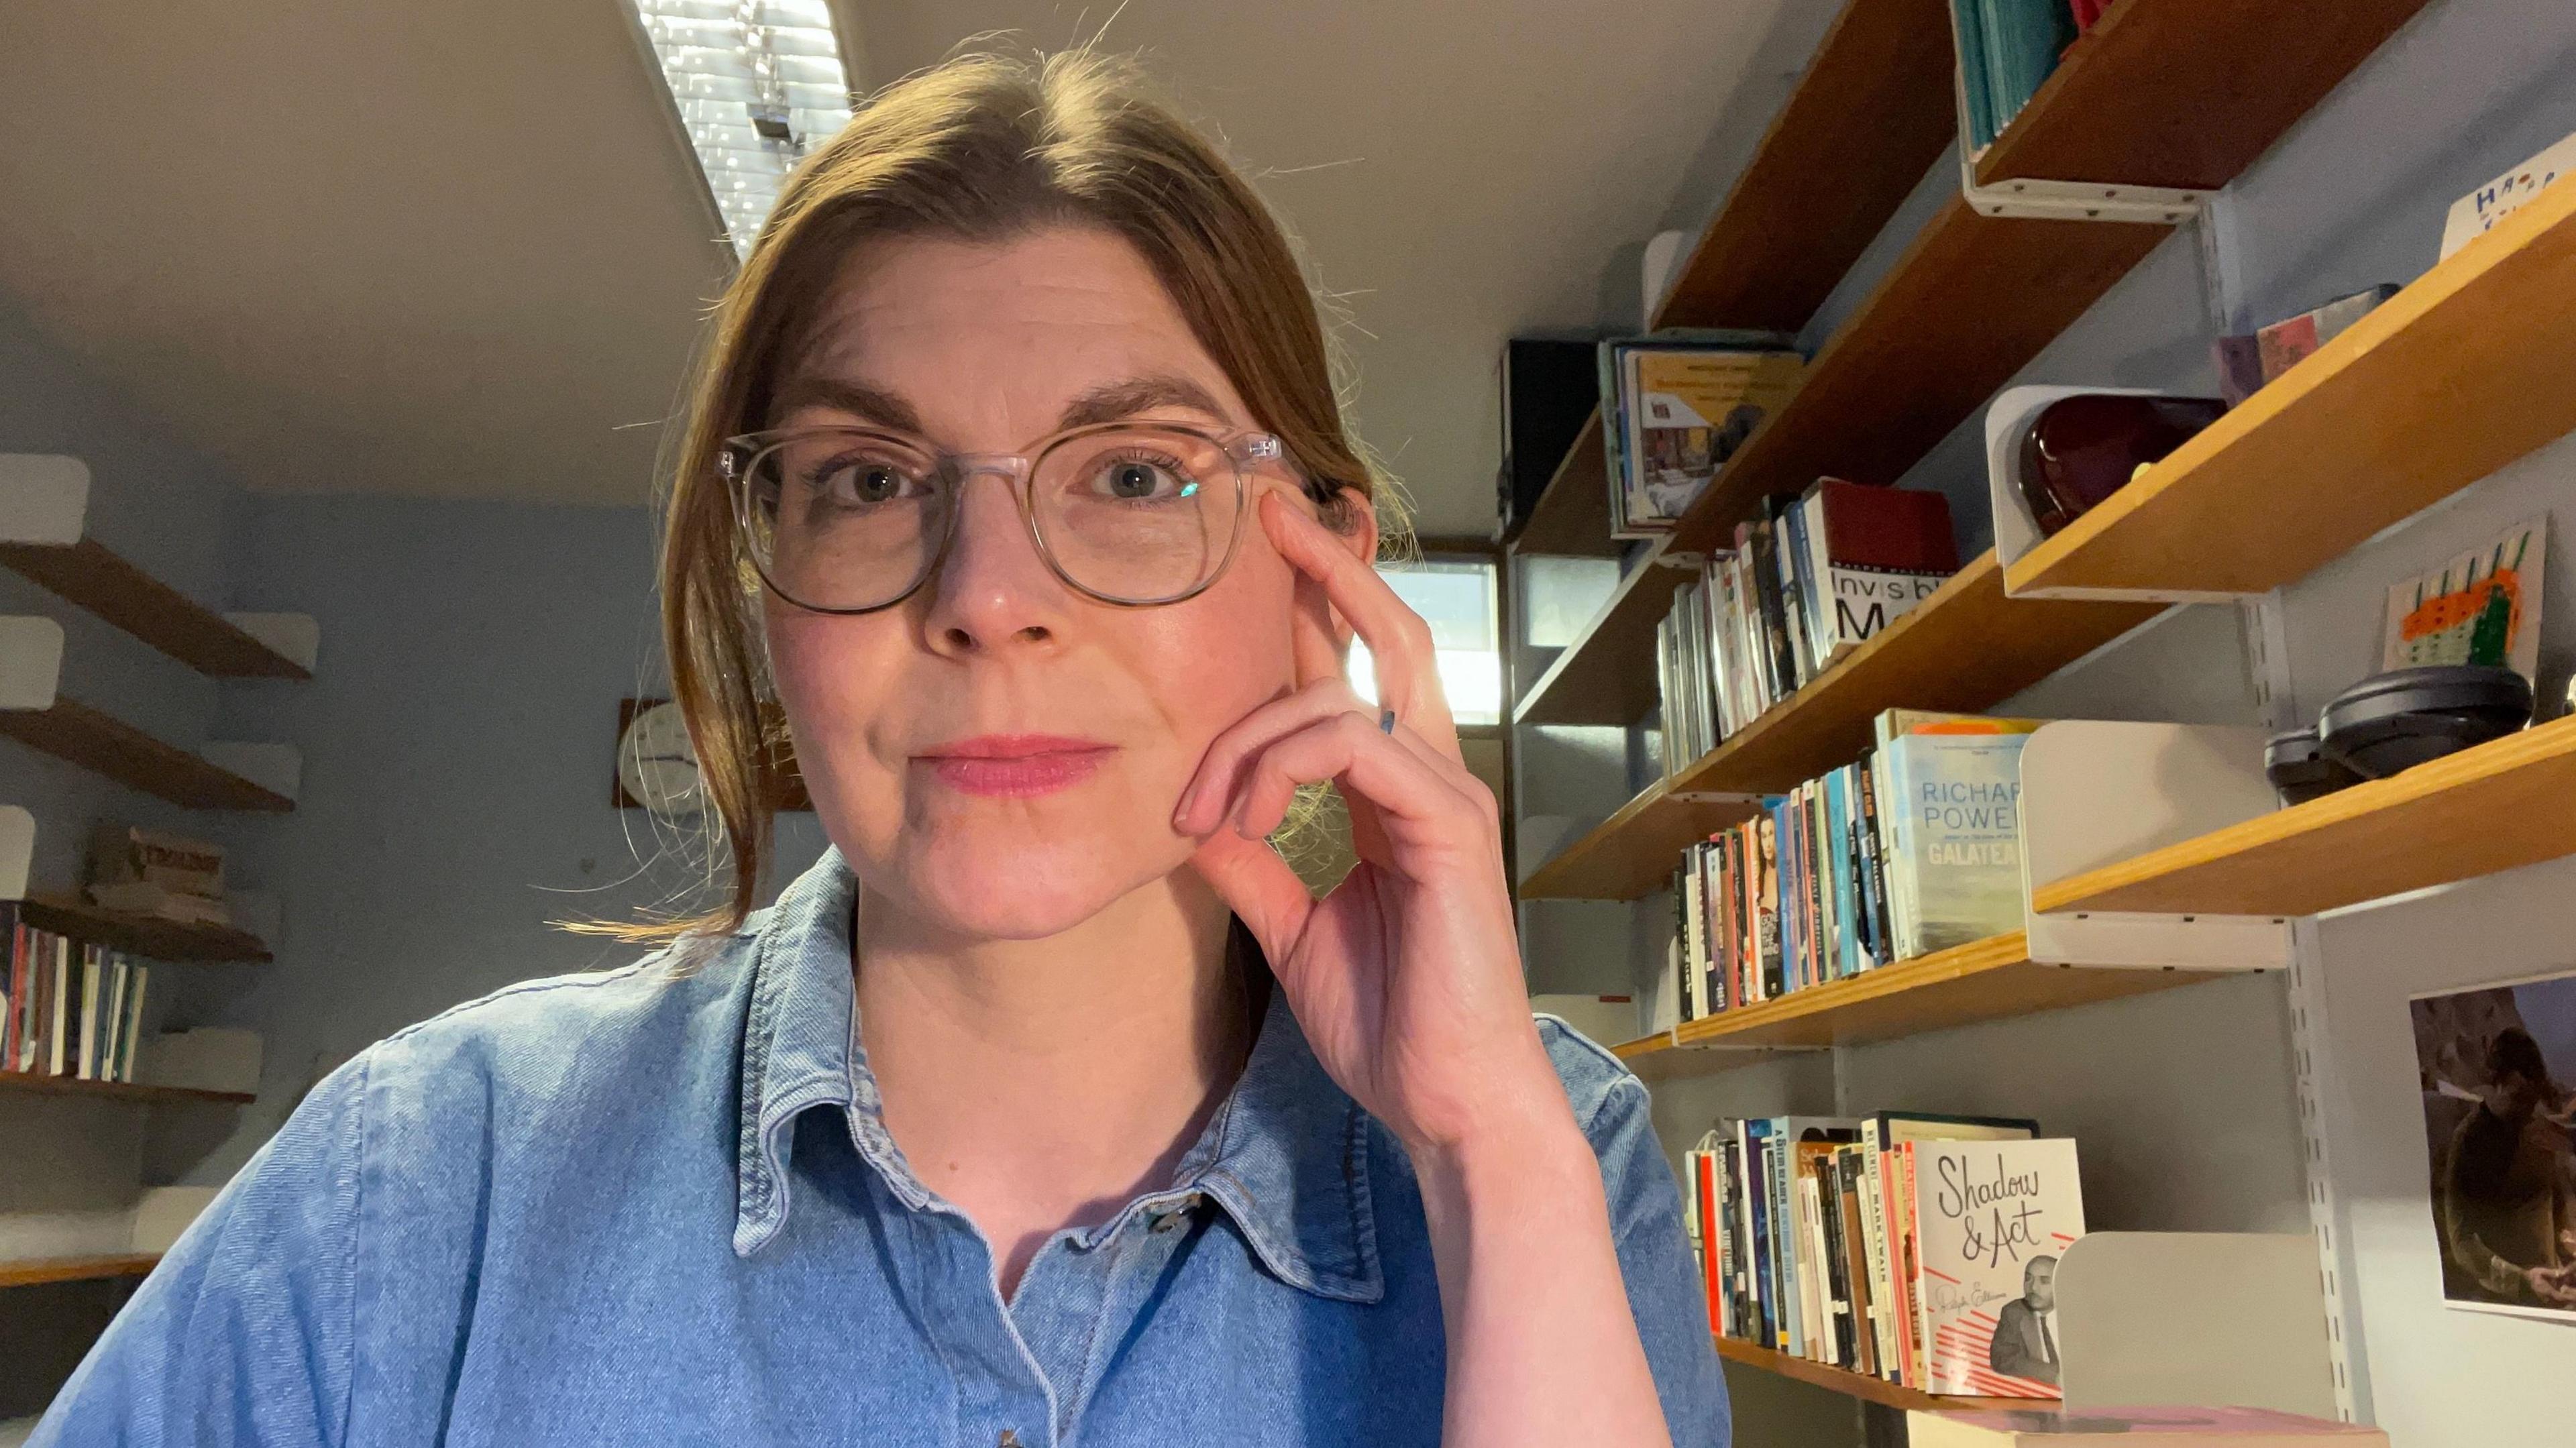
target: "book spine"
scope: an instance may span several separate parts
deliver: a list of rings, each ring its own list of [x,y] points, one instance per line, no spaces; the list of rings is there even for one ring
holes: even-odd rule
[[[1995,134],[1991,89],[1986,70],[1986,55],[1979,0],[1951,0],[1953,32],[1967,128],[1968,152],[1972,158],[1992,144]]]

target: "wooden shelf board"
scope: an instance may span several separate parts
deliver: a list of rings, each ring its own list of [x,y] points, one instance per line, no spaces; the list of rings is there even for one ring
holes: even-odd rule
[[[2485,745],[2044,887],[2033,894],[2038,910],[2300,916],[2576,853],[2576,716],[2531,728]]]
[[[2292,582],[2382,530],[2576,428],[2576,331],[2563,323],[2576,298],[2576,187],[2552,187],[2406,289],[2011,567],[2013,589],[2142,588],[2257,594]],[[2256,512],[2296,527],[2246,526]]]
[[[204,607],[91,539],[68,545],[0,544],[0,562],[75,604],[202,673],[219,678],[260,677],[308,680],[310,672],[214,611]]]
[[[1617,558],[1626,541],[1610,538],[1606,467],[1600,411],[1596,408],[1533,507],[1531,516],[1510,547],[1519,554]]]
[[[2057,1404],[2046,1400],[1934,1395],[1858,1373],[1721,1335],[1715,1338],[1718,1353],[1723,1358],[1862,1400],[1893,1408],[1928,1411],[2009,1408],[2028,1410],[2052,1410]]]
[[[1522,898],[1636,899],[1669,880],[1680,847],[1749,814],[1749,806],[1689,805],[1668,798],[1674,792],[1748,794],[1782,791],[1850,761],[1871,745],[1876,714],[1891,706],[1976,712],[2018,692],[2160,612],[2161,604],[2007,600],[1995,555],[1991,551],[1970,563],[1916,608],[1808,685],[1569,845],[1522,882]]]
[[[1575,644],[1563,651],[1520,701],[1514,718],[1520,724],[1630,725],[1644,718],[1659,702],[1655,644],[1656,627],[1668,612],[1673,595],[1694,579],[1694,570],[1665,566],[1652,557],[1640,560],[1622,580]]]
[[[1519,893],[1522,899],[1637,899],[1670,879],[1683,848],[1754,814],[1756,806],[1748,802],[1697,802],[1672,798],[1670,780],[1653,786],[1546,862],[1521,883]]]
[[[2233,179],[2423,6],[2427,0],[2341,0],[2331,5],[2246,4],[2243,0],[2157,0],[2113,6],[2100,23],[2076,42],[2020,115],[1977,161],[1980,185],[2016,178],[2101,182],[2186,190],[2214,190]]]
[[[1653,319],[1654,327],[1709,326],[1798,331],[1955,137],[1950,47],[1936,43],[1949,28],[1944,0],[1851,0],[1821,41],[1797,87],[1769,126],[1740,178],[1684,263]]]
[[[224,962],[266,962],[274,959],[266,944],[251,933],[233,928],[191,924],[114,911],[72,897],[40,894],[19,903],[24,920],[35,927],[159,961]]]
[[[1698,552],[1731,545],[1734,523],[1755,513],[1763,496],[1799,493],[1828,474],[1865,483],[1893,483],[1986,401],[2170,233],[2164,225],[1985,217],[1955,195],[1919,234],[1886,278],[1810,363],[1797,395],[1762,426],[1691,505],[1675,529],[1672,547]]]
[[[41,710],[0,710],[0,733],[119,783],[188,808],[281,812],[292,811],[293,802],[189,752],[70,698],[58,695],[52,708]]]
[[[158,1254],[123,1254],[119,1255],[14,1259],[0,1259],[0,1289],[62,1282],[145,1276],[150,1272],[160,1259]]]
[[[49,1095],[86,1096],[142,1102],[179,1102],[245,1104],[256,1100],[254,1094],[216,1091],[138,1083],[111,1082],[0,1071],[0,1090]]]
[[[1653,1035],[1616,1048],[1631,1067],[1714,1071],[1744,1062],[1732,1052],[1748,1049],[1813,1049],[1856,1045],[2157,991],[2236,973],[2049,965],[2029,961],[2024,935],[2015,931],[1684,1023],[1671,1036]],[[1727,1047],[1729,1052],[1695,1056],[1695,1048]]]

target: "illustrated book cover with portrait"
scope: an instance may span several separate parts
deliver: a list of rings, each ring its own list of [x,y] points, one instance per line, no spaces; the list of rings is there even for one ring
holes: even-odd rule
[[[1971,1142],[1920,1141],[1898,1147],[1912,1156],[1918,1260],[1915,1305],[1929,1370],[1923,1389],[1934,1394],[2040,1398],[2061,1397],[2055,1271],[2059,1257],[2085,1230],[2075,1141],[2065,1138]]]
[[[2576,1110],[2576,971],[2416,998],[2409,1004],[2425,1117],[2430,1215],[2446,1304],[2456,1309],[2576,1320]]]

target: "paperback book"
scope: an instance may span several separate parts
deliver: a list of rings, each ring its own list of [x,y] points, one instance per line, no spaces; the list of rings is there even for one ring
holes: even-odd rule
[[[1612,537],[1651,538],[1669,530],[1706,485],[1764,421],[1789,401],[1803,373],[1804,358],[1775,333],[1710,331],[1605,341],[1600,344]]]
[[[2053,1398],[2061,1396],[2055,1276],[2058,1259],[2085,1232],[2074,1142],[2061,1138],[1981,1142],[1911,1141],[1896,1148],[1910,1163],[1920,1294],[1915,1306],[1926,1356],[1925,1390],[1939,1394]]]

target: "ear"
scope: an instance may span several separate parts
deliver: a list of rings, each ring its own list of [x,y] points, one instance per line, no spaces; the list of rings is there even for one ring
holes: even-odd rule
[[[1374,564],[1379,552],[1380,539],[1377,513],[1372,498],[1355,488],[1344,487],[1337,496],[1347,522],[1347,533],[1336,530],[1336,536],[1344,541],[1363,563]]]

